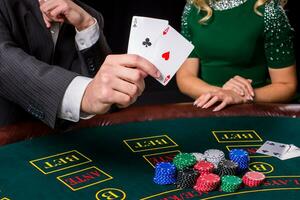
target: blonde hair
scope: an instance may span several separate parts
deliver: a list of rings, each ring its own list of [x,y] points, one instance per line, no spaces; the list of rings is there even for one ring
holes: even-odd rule
[[[206,21],[210,19],[213,13],[213,11],[210,6],[209,7],[208,1],[220,1],[218,0],[188,0],[189,2],[194,4],[199,10],[202,10],[206,12],[207,14],[198,22],[204,25]],[[262,14],[258,11],[258,7],[259,7],[265,4],[268,0],[257,0],[254,6],[254,12],[259,15],[262,16]],[[279,0],[282,6],[284,6],[287,2],[289,0]]]

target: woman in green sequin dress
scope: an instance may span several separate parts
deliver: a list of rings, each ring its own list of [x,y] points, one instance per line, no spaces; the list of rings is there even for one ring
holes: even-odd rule
[[[280,0],[194,0],[188,2],[185,7],[182,18],[182,34],[190,41],[194,44],[195,48],[178,72],[176,77],[179,88],[183,93],[195,99],[194,103],[197,107],[206,108],[214,106],[214,111],[220,110],[226,106],[232,104],[238,104],[250,102],[288,102],[294,97],[297,86],[295,59],[293,45],[293,30],[290,25],[281,4]]]

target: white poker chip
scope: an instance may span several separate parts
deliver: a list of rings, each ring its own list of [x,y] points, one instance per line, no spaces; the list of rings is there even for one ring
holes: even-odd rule
[[[224,160],[225,159],[225,155],[223,151],[216,149],[209,149],[204,152],[204,155],[207,161],[213,163],[216,168],[217,168],[218,165],[220,161]]]
[[[205,156],[203,155],[205,154],[199,153],[192,153],[196,158],[196,159],[198,162],[204,160],[206,160]]]

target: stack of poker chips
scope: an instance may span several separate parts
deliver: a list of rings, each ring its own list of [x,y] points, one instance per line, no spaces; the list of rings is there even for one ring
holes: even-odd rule
[[[175,165],[169,162],[162,162],[157,164],[156,163],[155,170],[155,175],[153,181],[157,184],[161,185],[165,185],[172,184],[176,182],[176,169]]]
[[[264,174],[259,172],[251,171],[252,172],[247,172],[242,178],[242,180],[244,184],[245,185],[251,187],[256,187],[260,185],[265,179],[265,175]]]
[[[204,155],[205,154],[199,153],[192,153],[195,157],[197,161],[198,162],[206,159]]]
[[[233,192],[239,189],[242,183],[242,179],[236,176],[233,176],[227,175],[222,177],[221,190],[225,192]]]
[[[249,162],[250,160],[248,152],[242,149],[232,149],[229,153],[229,159],[238,164],[238,172],[241,173],[245,172],[248,168],[249,166]]]
[[[225,155],[223,151],[216,149],[209,149],[204,152],[204,155],[207,161],[213,163],[216,169],[218,166],[219,162],[225,159]]]
[[[210,173],[212,174],[206,174],[198,177],[196,184],[194,187],[195,190],[202,192],[209,192],[214,190],[219,186],[220,182],[220,177],[218,175],[214,174]]]
[[[216,170],[216,174],[217,174],[221,177],[227,175],[235,175],[237,173],[238,165],[238,164],[230,160],[222,160],[219,164],[217,169]]]
[[[189,168],[181,170],[180,169],[177,173],[177,177],[176,186],[178,188],[193,188],[199,175],[199,174],[196,170]]]
[[[180,153],[178,154],[174,157],[173,162],[177,169],[180,170],[194,166],[197,161],[195,156],[191,153]]]
[[[198,164],[194,165],[194,169],[198,171],[200,175],[204,175],[206,174],[213,173],[214,171],[214,165],[211,163],[207,161],[202,160],[202,161],[197,162],[197,163]]]
[[[155,172],[154,182],[161,185],[174,184],[178,188],[193,188],[200,192],[209,192],[219,188],[225,192],[233,192],[239,189],[242,183],[247,186],[252,187],[257,187],[264,181],[265,175],[259,172],[250,171],[244,174],[248,168],[250,160],[248,153],[241,149],[234,149],[229,152],[229,156],[230,160],[226,160],[223,152],[216,149],[208,149],[204,154],[198,153],[180,153],[173,158],[173,163],[167,162],[160,163],[156,165]],[[241,175],[240,171],[245,175],[241,178],[234,175]]]

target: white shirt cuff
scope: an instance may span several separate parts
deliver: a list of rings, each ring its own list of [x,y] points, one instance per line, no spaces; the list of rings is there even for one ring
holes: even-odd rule
[[[100,36],[100,31],[98,23],[96,19],[94,17],[95,22],[94,24],[87,28],[81,31],[78,31],[75,27],[76,33],[75,40],[79,51],[89,48],[95,44],[98,40]]]
[[[78,122],[80,118],[80,115],[82,115],[82,119],[88,119],[94,116],[95,115],[88,115],[80,112],[82,99],[87,86],[92,80],[93,79],[81,76],[76,76],[69,85],[64,95],[61,105],[60,112],[58,113],[58,117],[62,119],[74,122]]]

